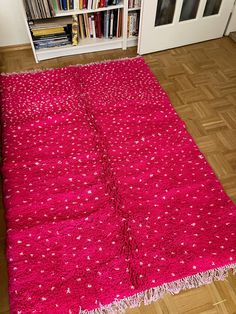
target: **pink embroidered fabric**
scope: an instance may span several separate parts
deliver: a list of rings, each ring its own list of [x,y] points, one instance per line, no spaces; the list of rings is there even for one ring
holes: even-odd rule
[[[177,285],[184,278],[234,264],[236,259],[236,207],[223,190],[220,183],[173,108],[167,96],[141,57],[92,65],[76,66],[33,73],[2,76],[2,105],[4,198],[7,222],[7,253],[9,276],[10,307],[13,314],[38,313],[92,313],[96,309],[100,309],[100,313],[112,313],[112,307],[106,307],[111,303],[114,307],[114,313],[126,303],[130,305],[146,291],[173,282]]]

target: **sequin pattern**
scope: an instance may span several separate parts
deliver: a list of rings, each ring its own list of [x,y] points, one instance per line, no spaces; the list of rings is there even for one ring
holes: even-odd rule
[[[84,66],[75,66],[36,73],[2,76],[3,162],[4,189],[7,223],[7,250],[11,313],[15,314],[36,313],[78,313],[79,309],[92,310],[153,287],[204,271],[235,262],[236,226],[236,215],[235,206],[222,189],[221,185],[170,103],[168,98],[142,58],[131,59]]]

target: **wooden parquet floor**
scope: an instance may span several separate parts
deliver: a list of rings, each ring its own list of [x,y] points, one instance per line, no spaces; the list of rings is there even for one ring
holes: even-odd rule
[[[189,131],[206,157],[219,178],[229,196],[236,204],[236,44],[229,38],[220,39],[152,54],[146,55],[145,59],[170,97],[173,105],[180,116],[185,122]],[[210,285],[186,291],[174,296],[168,294],[161,300],[150,305],[127,311],[128,314],[236,314],[236,276],[231,275],[223,282],[216,282]],[[61,67],[71,64],[86,63],[108,59],[113,59],[123,57],[130,57],[136,55],[136,50],[132,48],[125,51],[116,50],[63,58],[46,61],[36,65],[30,49],[25,49],[12,51],[0,50],[0,68],[2,72],[24,71],[38,68]],[[6,267],[4,253],[5,234],[3,209],[1,209],[0,220],[0,239],[1,243],[0,260],[1,269],[0,280],[0,313],[5,314],[9,313],[8,307]]]

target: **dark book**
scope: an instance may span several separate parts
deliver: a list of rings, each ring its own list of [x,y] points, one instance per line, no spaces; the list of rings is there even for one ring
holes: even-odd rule
[[[97,15],[97,30],[98,34],[97,36],[98,38],[102,38],[102,25],[101,12],[98,12]]]
[[[72,10],[74,9],[74,0],[69,0],[69,9]]]
[[[117,32],[117,28],[118,16],[118,10],[114,10],[114,14],[113,29],[113,36],[116,36]]]
[[[67,36],[70,42],[72,43],[72,24],[69,24],[64,28]]]
[[[61,0],[61,5],[63,10],[67,10],[68,9],[67,6],[67,0]]]

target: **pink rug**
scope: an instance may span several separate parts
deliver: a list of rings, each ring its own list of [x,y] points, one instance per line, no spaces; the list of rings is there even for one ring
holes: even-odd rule
[[[111,313],[124,312],[126,308],[138,306],[143,301],[147,304],[158,299],[166,292],[177,293],[181,290],[224,279],[229,269],[236,269],[236,207],[224,192],[221,185],[170,103],[168,98],[142,58],[135,58],[85,66],[75,66],[41,72],[2,76],[3,159],[4,190],[7,224],[7,251],[11,313],[23,314],[28,313],[60,314]]]

